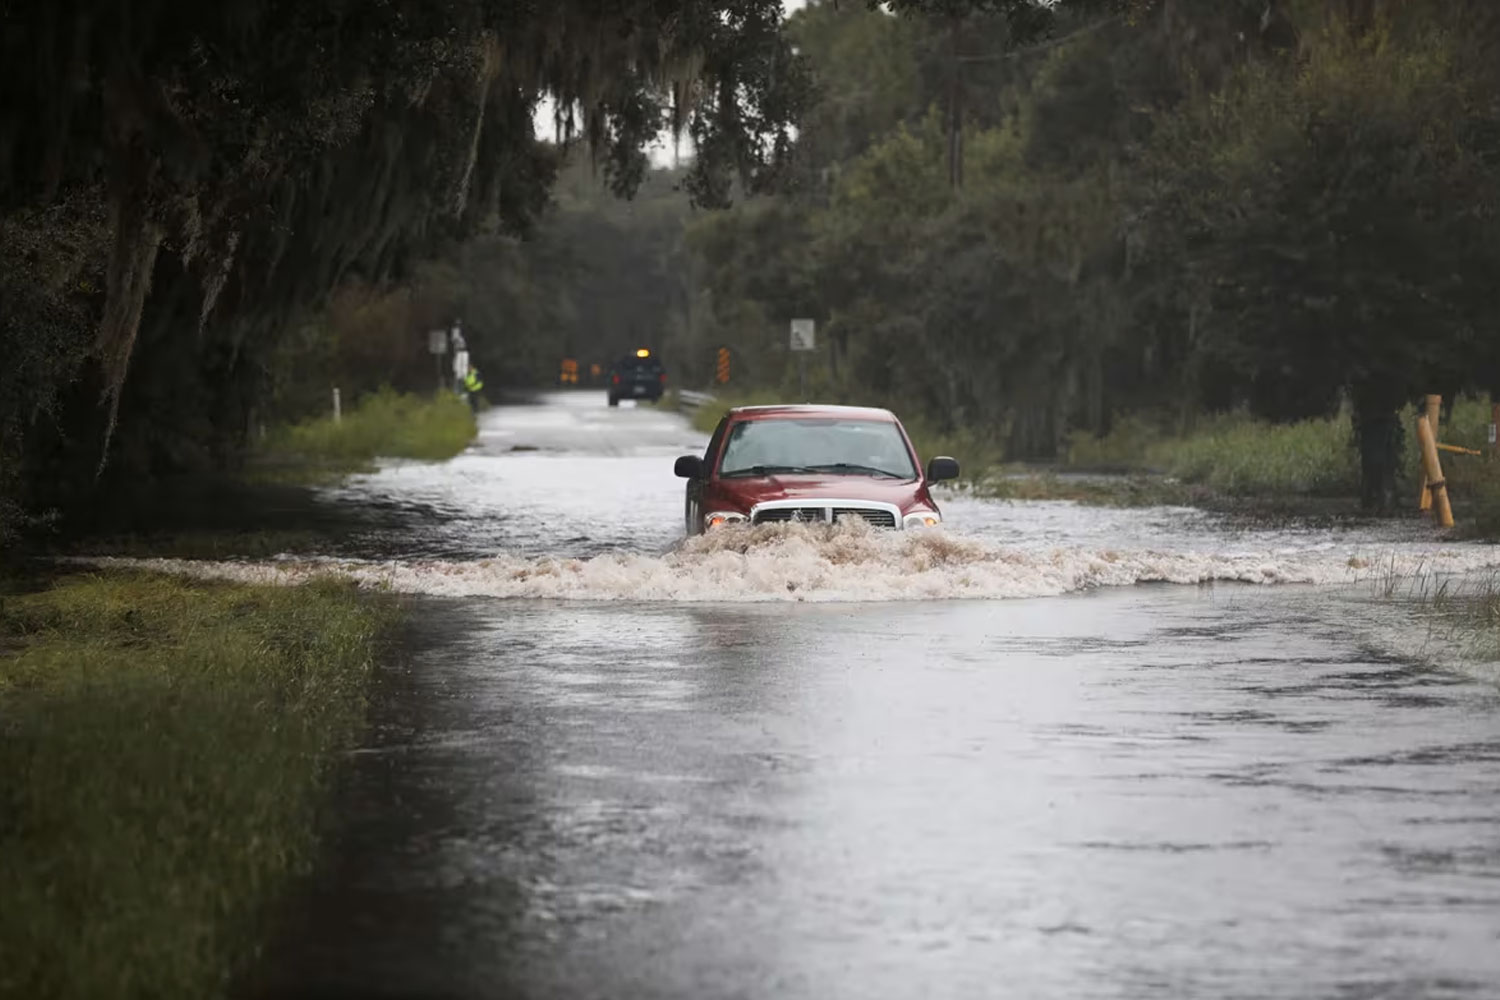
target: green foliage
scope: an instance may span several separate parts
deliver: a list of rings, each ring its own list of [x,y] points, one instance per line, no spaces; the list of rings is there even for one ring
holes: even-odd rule
[[[1496,387],[1497,356],[1489,339],[1477,335],[1497,322],[1493,297],[1476,294],[1500,262],[1494,231],[1499,116],[1487,96],[1494,84],[1494,17],[1469,17],[1452,5],[1418,2],[1395,8],[1367,25],[1343,20],[1304,34],[1295,64],[1276,62],[1245,66],[1218,92],[1163,120],[1142,171],[1150,186],[1142,205],[1149,260],[1166,263],[1162,274],[1201,311],[1195,334],[1199,362],[1239,385],[1256,411],[1279,418],[1315,415],[1342,389],[1353,403],[1361,450],[1364,499],[1377,506],[1393,500],[1399,443],[1389,417],[1404,401],[1425,391]]]
[[[1121,420],[1102,438],[1080,433],[1073,435],[1066,459],[1069,467],[1099,471],[1146,471],[1160,473],[1231,496],[1246,497],[1291,495],[1314,496],[1350,496],[1358,486],[1358,470],[1351,444],[1352,426],[1348,414],[1277,425],[1239,413],[1201,419],[1191,432],[1181,435],[1166,433],[1159,424],[1142,417]]]
[[[817,73],[818,93],[804,117],[797,151],[799,160],[813,171],[851,159],[902,123],[910,121],[926,110],[920,100],[918,60],[906,37],[911,25],[878,11],[828,3],[813,3],[800,12],[789,25],[789,35]],[[808,178],[806,183],[821,186],[821,178]]]
[[[337,422],[330,415],[279,428],[270,434],[257,455],[256,465],[262,469],[291,466],[309,471],[365,469],[375,458],[405,458],[439,462],[457,455],[473,440],[477,427],[467,402],[448,391],[432,396],[398,393],[386,387],[357,401]]]
[[[422,326],[379,325],[408,339],[356,357],[348,325],[319,333],[326,296],[347,283],[386,296],[390,282],[411,278],[415,261],[481,233],[493,239],[527,233],[543,210],[562,150],[534,138],[533,115],[543,96],[555,99],[563,147],[585,138],[613,193],[631,195],[643,181],[644,149],[668,124],[692,137],[697,153],[680,181],[694,204],[711,205],[780,183],[789,165],[792,124],[809,88],[804,65],[783,36],[780,0],[632,0],[603,6],[582,0],[517,5],[465,0],[436,4],[335,2],[199,4],[160,0],[122,6],[110,0],[80,0],[63,8],[40,1],[6,5],[0,42],[0,158],[0,479],[0,505],[65,503],[99,488],[98,470],[111,466],[121,479],[234,468],[273,391],[282,417],[301,415],[303,387],[285,385],[283,338],[334,369],[409,360]],[[411,385],[405,368],[367,384]],[[430,320],[415,302],[411,319]]]
[[[1294,425],[1284,432],[1260,429],[1202,446],[1228,449],[1219,464],[1192,463],[1193,474],[1249,490],[1353,488],[1374,506],[1393,502],[1410,447],[1394,414],[1420,392],[1500,389],[1500,351],[1481,333],[1499,322],[1488,278],[1500,265],[1500,146],[1494,92],[1500,19],[1492,5],[1421,0],[1375,7],[1369,18],[1326,5],[1180,0],[1169,6],[1064,4],[1049,11],[1051,38],[1038,44],[1015,24],[1018,4],[909,3],[902,18],[813,6],[793,22],[821,84],[809,117],[821,127],[800,149],[819,180],[805,191],[694,224],[688,243],[702,261],[708,311],[693,324],[698,355],[727,342],[755,359],[743,367],[749,385],[786,385],[785,321],[797,315],[818,319],[823,349],[808,361],[834,397],[885,400],[934,433],[972,432],[975,446],[998,440],[1007,459],[1049,459],[1066,450],[1106,465],[1115,451],[1143,448],[1143,426],[1192,426],[1202,414],[1241,412]],[[1329,422],[1342,405],[1353,415],[1350,434]]]
[[[0,996],[61,998],[223,996],[235,968],[256,946],[266,903],[311,859],[317,809],[334,762],[359,734],[377,644],[390,612],[344,585],[315,585],[294,589],[198,584],[149,576],[108,574],[66,576],[41,593],[6,596],[0,607],[0,710],[6,721],[0,752],[0,946]]]
[[[1189,482],[1206,484],[1221,492],[1238,496],[1277,495],[1352,495],[1357,489],[1360,475],[1350,443],[1352,429],[1347,415],[1275,425],[1239,417],[1220,418],[1182,440],[1160,442],[1147,450],[1147,462]]]
[[[1165,435],[1159,425],[1144,414],[1132,414],[1116,420],[1106,435],[1096,436],[1084,430],[1075,430],[1069,436],[1064,458],[1067,465],[1079,469],[1102,472],[1138,470],[1146,468],[1149,456]]]

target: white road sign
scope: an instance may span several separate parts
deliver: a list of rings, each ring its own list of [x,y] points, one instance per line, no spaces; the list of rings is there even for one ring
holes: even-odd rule
[[[437,355],[446,353],[448,340],[448,331],[439,329],[437,330],[430,330],[428,334],[428,348],[430,353]]]
[[[815,322],[811,319],[793,319],[790,325],[790,350],[795,351],[811,351],[815,349]]]

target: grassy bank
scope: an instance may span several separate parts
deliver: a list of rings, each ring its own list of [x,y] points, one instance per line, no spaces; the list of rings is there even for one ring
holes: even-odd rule
[[[1154,473],[1207,489],[1221,496],[1257,498],[1354,497],[1359,490],[1359,472],[1350,417],[1346,414],[1278,426],[1236,414],[1203,420],[1192,432],[1182,435],[1165,434],[1142,419],[1121,421],[1104,439],[1075,434],[1067,453],[1069,468]],[[1500,464],[1483,457],[1443,453],[1442,462],[1455,509],[1468,520],[1468,528],[1490,534],[1500,531]],[[1490,412],[1488,401],[1461,397],[1438,429],[1442,442],[1485,452]],[[1398,487],[1414,509],[1419,490],[1418,459],[1414,430],[1415,412],[1409,408],[1400,416],[1405,433]]]
[[[328,584],[289,589],[198,583],[145,575],[112,574],[67,576],[40,592],[5,596],[0,605],[0,911],[0,995],[11,997],[211,997],[222,994],[237,963],[253,950],[264,905],[311,855],[317,806],[334,761],[363,725],[365,692],[390,607],[345,586]]]
[[[1141,419],[1119,420],[1109,435],[1100,439],[1076,433],[1069,442],[1065,464],[1074,469],[1126,471],[1164,475],[1232,496],[1278,496],[1292,494],[1312,496],[1352,496],[1358,492],[1359,474],[1348,415],[1277,425],[1237,415],[1205,418],[1187,435],[1167,435]]]
[[[251,459],[252,475],[270,479],[326,478],[370,469],[377,457],[442,461],[458,455],[472,440],[478,428],[467,403],[455,394],[443,393],[433,396],[402,394],[387,388],[358,400],[336,423],[330,416],[282,427],[270,433]]]

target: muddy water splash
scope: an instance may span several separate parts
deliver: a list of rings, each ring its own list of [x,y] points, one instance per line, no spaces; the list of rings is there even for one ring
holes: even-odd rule
[[[372,561],[286,558],[268,562],[208,562],[173,560],[92,560],[97,564],[135,567],[200,577],[290,585],[324,576],[346,577],[363,585],[414,594],[606,601],[619,600],[667,602],[864,601],[1025,598],[1153,582],[1192,584],[1215,582],[1341,585],[1417,576],[1471,574],[1500,569],[1500,549],[1485,547],[1396,546],[1386,550],[1354,550],[1329,545],[1256,551],[1212,551],[1091,547],[1020,548],[938,531],[882,533],[858,523],[833,527],[787,525],[725,529],[686,542],[664,555],[611,553],[585,558],[509,555],[469,560],[416,560]]]

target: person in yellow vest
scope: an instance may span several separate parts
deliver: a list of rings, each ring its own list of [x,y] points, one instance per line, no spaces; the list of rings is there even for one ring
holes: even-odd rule
[[[463,381],[464,390],[472,411],[477,413],[479,401],[479,394],[483,387],[483,383],[476,367],[470,365]]]

